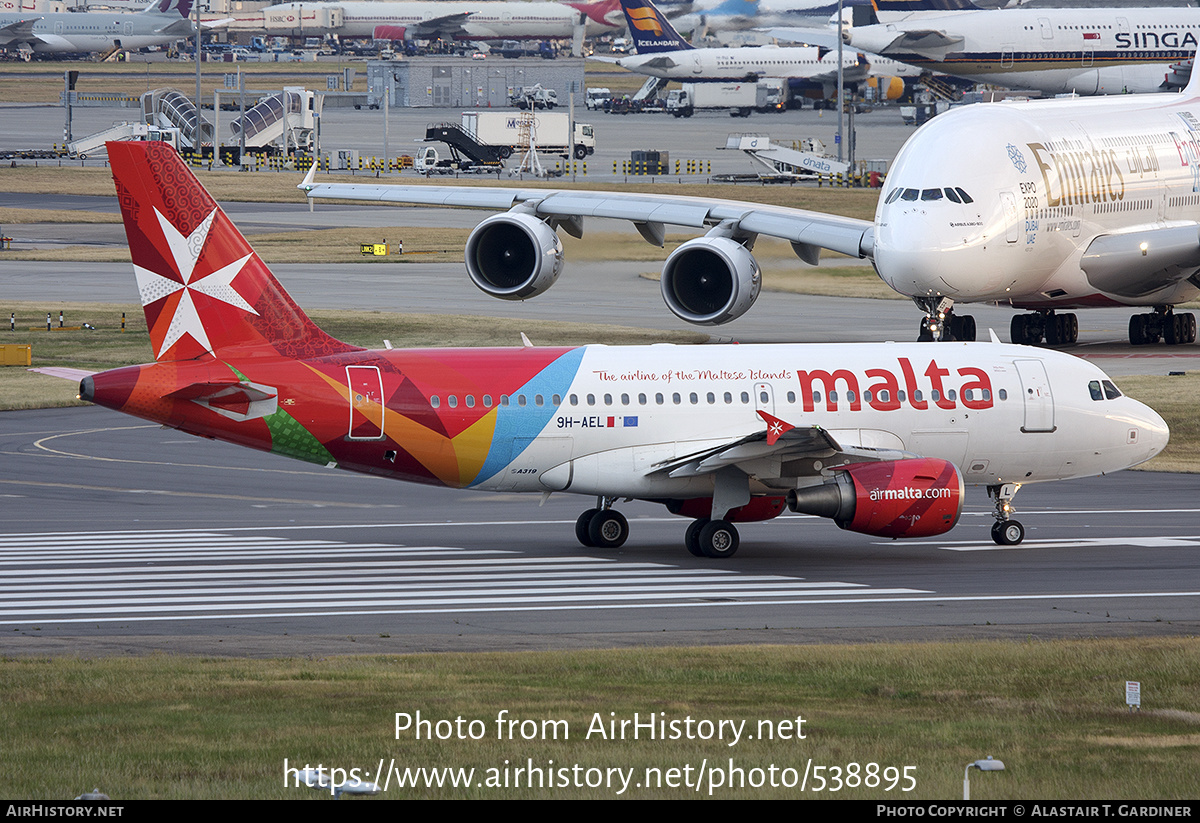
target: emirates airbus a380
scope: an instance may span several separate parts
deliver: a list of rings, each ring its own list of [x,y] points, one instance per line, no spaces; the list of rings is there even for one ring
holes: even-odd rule
[[[1182,93],[977,104],[954,109],[929,121],[910,137],[891,166],[873,222],[748,202],[615,192],[317,183],[311,173],[302,186],[312,196],[509,210],[481,222],[467,243],[467,270],[478,287],[502,299],[527,299],[550,287],[561,271],[562,251],[556,228],[579,235],[588,216],[631,220],[647,240],[662,246],[665,225],[691,227],[708,233],[683,244],[666,258],[661,282],[664,299],[675,315],[696,324],[721,324],[743,316],[758,296],[761,272],[750,251],[759,233],[787,239],[804,262],[815,263],[822,248],[870,259],[882,280],[922,308],[921,338],[974,340],[975,320],[954,310],[959,303],[993,303],[1027,311],[1012,318],[1011,340],[1018,343],[1074,344],[1079,330],[1075,309],[1118,306],[1139,307],[1128,325],[1131,344],[1196,342],[1196,318],[1173,307],[1200,296],[1200,71]]]
[[[619,547],[630,533],[627,521],[612,505],[622,497],[653,501],[692,521],[684,538],[695,556],[728,557],[738,549],[737,522],[770,519],[786,508],[830,518],[843,528],[884,538],[942,535],[959,521],[966,484],[986,486],[996,505],[992,538],[1003,544],[1020,543],[1025,529],[1012,517],[1011,498],[1021,484],[1105,473],[1135,465],[1157,454],[1167,442],[1167,426],[1153,410],[1123,395],[1097,367],[1063,353],[998,344],[733,345],[477,349],[365,350],[327,336],[306,317],[171,148],[163,143],[111,143],[107,146],[156,362],[85,376],[79,394],[86,400],[187,432],[325,465],[415,482],[495,491],[582,494],[597,501],[579,517],[575,534],[586,547]]]

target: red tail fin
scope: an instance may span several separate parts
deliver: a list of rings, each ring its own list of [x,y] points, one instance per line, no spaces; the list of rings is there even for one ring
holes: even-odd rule
[[[284,356],[300,359],[356,349],[321,332],[291,299],[251,247],[171,147],[159,142],[120,142],[107,145],[140,294],[157,360],[185,360],[234,348],[246,350],[271,349]]]

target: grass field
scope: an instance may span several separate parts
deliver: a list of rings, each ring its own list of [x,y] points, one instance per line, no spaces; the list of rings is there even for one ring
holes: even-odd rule
[[[623,796],[642,798],[706,797],[710,789],[636,786],[672,768],[710,782],[726,771],[711,796],[728,799],[777,797],[924,800],[961,798],[964,765],[989,754],[1005,763],[1005,772],[972,775],[972,799],[1195,799],[1195,766],[1200,750],[1200,648],[1195,638],[1106,640],[637,649],[259,660],[180,657],[7,659],[0,660],[0,718],[6,733],[0,757],[6,796],[58,801],[97,786],[117,801],[144,798],[310,798],[315,792],[284,786],[284,764],[366,769],[373,780],[380,760],[400,768],[475,768],[467,788],[389,788],[388,798],[605,798],[618,796],[617,788],[513,786],[517,766],[624,770],[630,785]],[[679,739],[605,739],[598,728],[632,718],[678,722]],[[413,730],[396,731],[396,714],[417,714],[448,732],[452,739],[416,739]],[[741,739],[696,739],[704,721],[745,723]],[[1124,707],[1124,681],[1133,676],[1142,683],[1142,711],[1131,714]],[[497,739],[497,715],[506,710],[505,719],[535,721]],[[768,780],[764,788],[728,787],[730,766],[741,769],[744,781]],[[771,766],[778,780],[798,784],[811,761],[806,789],[768,785]],[[451,730],[459,717],[480,739],[457,740]],[[499,786],[487,786],[490,768]]]

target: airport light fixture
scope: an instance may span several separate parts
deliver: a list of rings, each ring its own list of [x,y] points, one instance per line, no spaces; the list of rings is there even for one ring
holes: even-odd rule
[[[982,771],[1001,771],[1006,770],[1003,762],[995,759],[990,755],[985,759],[977,760],[967,765],[964,772],[963,791],[963,801],[970,800],[970,794],[969,773],[971,768],[976,768]]]

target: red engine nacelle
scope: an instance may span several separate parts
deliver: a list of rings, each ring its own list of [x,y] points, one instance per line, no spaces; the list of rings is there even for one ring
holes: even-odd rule
[[[788,493],[788,506],[792,511],[833,518],[840,528],[881,537],[925,537],[943,534],[955,526],[961,514],[964,496],[964,485],[960,474],[951,462],[935,458],[914,458],[903,460],[852,464],[838,470],[834,476],[821,485],[795,490]]]
[[[724,519],[728,522],[754,522],[772,519],[782,513],[785,507],[785,497],[754,497],[746,505],[729,511]],[[671,500],[666,502],[667,509],[673,514],[696,519],[708,519],[712,512],[712,498],[694,498],[683,500]]]

